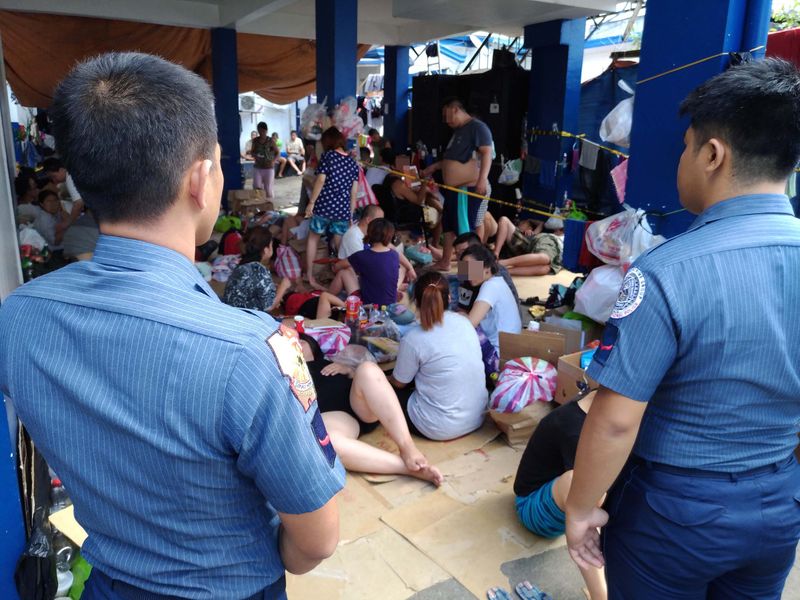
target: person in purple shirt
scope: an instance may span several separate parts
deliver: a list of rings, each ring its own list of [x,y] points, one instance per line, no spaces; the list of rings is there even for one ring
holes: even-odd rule
[[[381,218],[370,221],[364,241],[371,247],[355,253],[348,258],[349,262],[358,275],[360,284],[361,297],[364,304],[388,305],[397,302],[398,284],[400,280],[400,263],[398,253],[392,248],[391,243],[395,233],[394,225],[388,220]]]

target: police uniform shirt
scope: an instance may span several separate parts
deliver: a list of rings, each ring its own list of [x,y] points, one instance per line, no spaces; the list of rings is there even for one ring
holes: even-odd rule
[[[76,517],[89,534],[82,551],[88,561],[108,576],[155,593],[195,599],[244,598],[261,591],[284,574],[277,544],[278,512],[298,514],[319,509],[344,486],[344,469],[335,455],[317,407],[314,388],[295,336],[268,316],[223,305],[189,260],[170,249],[136,240],[101,235],[92,261],[74,264],[18,288],[0,308],[0,390],[12,400],[23,423],[73,497]]]
[[[785,460],[796,446],[800,416],[800,226],[785,195],[751,195],[728,199],[705,210],[687,231],[644,254],[628,272],[599,350],[587,374],[604,386],[624,396],[648,403],[633,453],[647,460],[685,468],[736,473]]]

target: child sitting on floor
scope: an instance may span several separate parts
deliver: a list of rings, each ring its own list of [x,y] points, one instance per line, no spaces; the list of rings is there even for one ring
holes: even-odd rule
[[[516,510],[518,517],[524,526],[537,535],[547,538],[553,538],[563,535],[565,531],[565,503],[570,490],[577,445],[586,415],[590,408],[595,394],[591,393],[583,398],[559,407],[542,419],[529,441],[522,457],[516,476],[514,486]],[[592,600],[605,600],[607,595],[603,571],[595,568],[580,569]]]

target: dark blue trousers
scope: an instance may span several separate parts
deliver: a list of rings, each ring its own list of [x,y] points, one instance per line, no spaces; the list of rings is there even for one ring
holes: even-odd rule
[[[178,597],[156,594],[128,584],[119,580],[114,580],[97,569],[93,569],[82,595],[82,600],[182,600]],[[285,576],[283,576],[267,588],[243,600],[286,600],[285,585]]]
[[[676,599],[687,600],[780,599],[785,580],[794,561],[800,532],[800,467],[792,457],[774,465],[739,475],[726,475],[676,469],[631,459],[610,492],[606,504],[610,519],[602,534],[610,600]]]

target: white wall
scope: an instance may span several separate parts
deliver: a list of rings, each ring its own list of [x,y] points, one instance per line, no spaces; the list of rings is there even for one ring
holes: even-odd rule
[[[294,103],[282,106],[269,103],[263,105],[257,96],[255,101],[261,110],[258,112],[240,111],[241,126],[240,139],[240,147],[243,151],[246,143],[250,140],[251,132],[256,130],[257,124],[262,121],[267,123],[270,135],[276,131],[284,145],[284,151],[286,142],[289,138],[290,131],[296,129],[295,112],[295,107]],[[301,100],[301,111],[306,104],[305,100]]]

